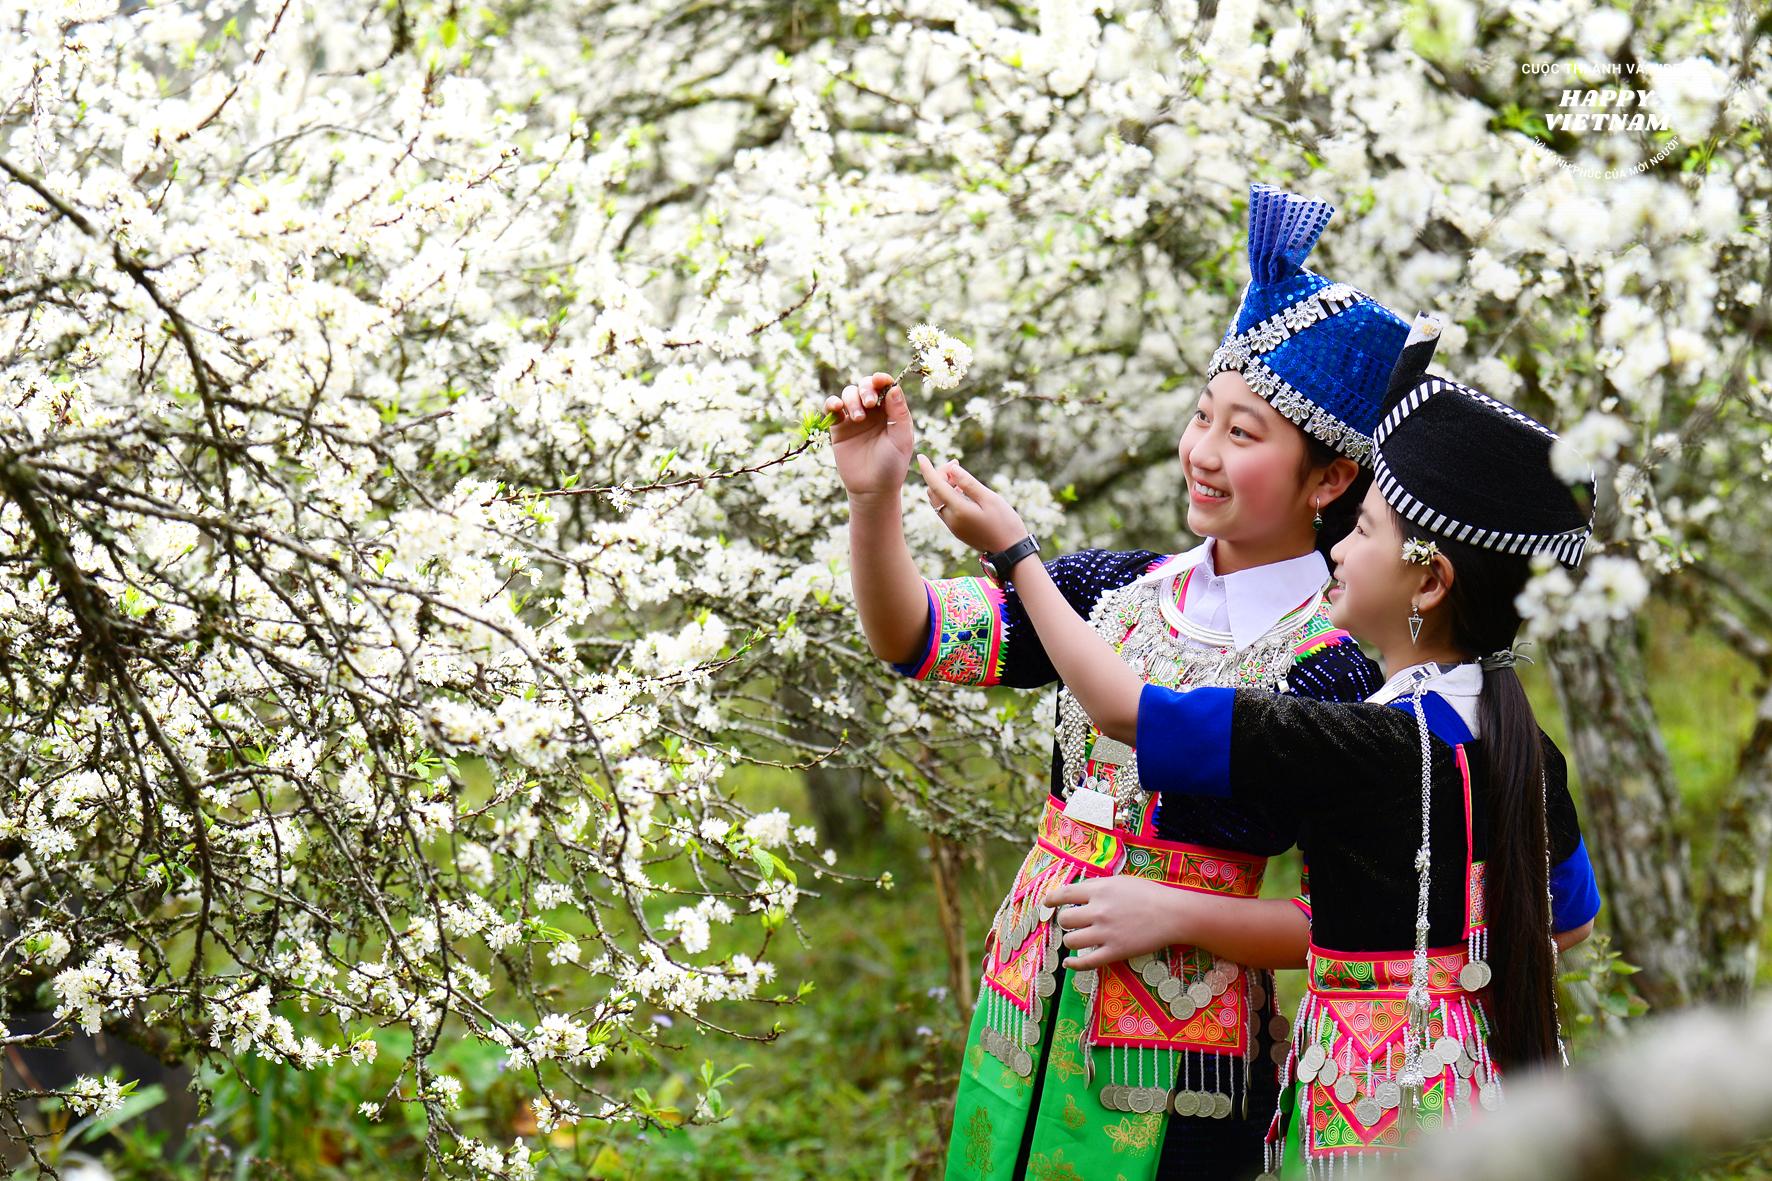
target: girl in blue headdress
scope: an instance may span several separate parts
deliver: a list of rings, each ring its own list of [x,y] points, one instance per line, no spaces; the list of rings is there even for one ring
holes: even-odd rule
[[[1188,797],[1164,800],[1140,790],[1132,747],[1101,734],[1070,694],[1061,691],[1051,789],[1033,844],[987,933],[981,994],[963,1064],[948,1160],[949,1178],[1251,1176],[1261,1168],[1261,1144],[1275,1088],[1274,1041],[1284,1036],[1266,966],[1300,961],[1308,930],[1299,907],[1256,899],[1266,859],[1297,842],[1296,820],[1286,808]],[[1240,686],[1356,702],[1380,687],[1375,667],[1327,617],[1327,550],[1345,534],[1371,476],[1366,468],[1382,390],[1408,326],[1379,302],[1302,266],[1334,209],[1260,184],[1249,196],[1250,282],[1178,444],[1190,529],[1207,541],[1180,554],[1090,549],[1057,557],[1046,566],[1068,603],[1142,680],[1157,684]],[[1058,677],[1012,583],[998,576],[922,579],[902,538],[900,491],[915,445],[905,393],[879,374],[831,400],[835,463],[849,493],[853,588],[871,649],[907,676],[972,685],[1046,686]],[[1243,955],[1226,957],[1150,936],[1196,908],[1230,909],[1246,936]],[[1129,962],[1124,938],[1087,948],[1068,972],[1061,960],[1065,934],[1046,899],[1088,904],[1103,932],[1136,930],[1144,939]]]

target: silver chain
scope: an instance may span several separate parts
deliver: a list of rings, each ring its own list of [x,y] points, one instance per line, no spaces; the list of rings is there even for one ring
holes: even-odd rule
[[[1428,984],[1429,972],[1427,950],[1429,934],[1429,908],[1431,857],[1431,801],[1432,783],[1430,734],[1422,703],[1422,683],[1418,682],[1411,697],[1411,705],[1418,724],[1421,761],[1421,842],[1415,861],[1418,874],[1418,891],[1415,942],[1411,981],[1408,997],[1408,1027],[1405,1037],[1405,1076],[1415,1083],[1420,1084],[1419,1059],[1422,1039],[1417,1028],[1429,1008]]]

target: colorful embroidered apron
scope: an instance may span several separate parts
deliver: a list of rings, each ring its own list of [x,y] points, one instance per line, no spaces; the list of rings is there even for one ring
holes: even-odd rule
[[[1428,1014],[1420,1031],[1419,1085],[1404,1077],[1414,952],[1345,953],[1312,946],[1307,960],[1307,991],[1295,1023],[1293,1047],[1281,1073],[1282,1099],[1269,1134],[1270,1169],[1283,1132],[1285,1177],[1330,1177],[1405,1147],[1416,1132],[1471,1118],[1475,1107],[1492,1110],[1502,1098],[1500,1071],[1489,1053],[1489,1020],[1481,997],[1491,977],[1482,958],[1487,940],[1483,862],[1474,859],[1470,845],[1471,785],[1463,748],[1457,748],[1457,764],[1463,781],[1467,839],[1464,944],[1428,951]]]
[[[1063,972],[1062,930],[1041,899],[1050,888],[1090,877],[1131,872],[1179,888],[1250,898],[1258,897],[1265,858],[1167,841],[1156,836],[1157,796],[1137,789],[1135,752],[1087,723],[1066,725],[1061,693],[1060,751],[1069,781],[1119,798],[1110,815],[1084,812],[1048,798],[1037,837],[987,934],[980,999],[968,1036],[945,1175],[953,1181],[1013,1179],[1024,1141],[1030,1146],[1026,1174],[1033,1181],[1074,1177],[1149,1181],[1154,1178],[1169,1113],[1221,1119],[1246,1113],[1250,1070],[1261,1068],[1250,1026],[1272,995],[1272,978],[1184,946],[1083,974]],[[1281,688],[1291,667],[1347,635],[1330,624],[1320,595],[1301,603],[1248,650],[1188,649],[1176,627],[1192,570],[1169,585],[1130,585],[1103,594],[1089,621],[1145,680],[1173,687],[1202,683]]]
[[[965,1060],[947,1172],[950,1178],[1012,1178],[1038,1071],[1043,1081],[1028,1165],[1028,1178],[1153,1178],[1168,1112],[1224,1118],[1248,1101],[1218,1064],[1227,1054],[1243,1059],[1245,1073],[1256,1042],[1249,1024],[1271,986],[1269,975],[1222,963],[1198,949],[1181,947],[1089,972],[1064,972],[1062,930],[1041,898],[1054,886],[1117,872],[1145,877],[1179,889],[1250,898],[1258,896],[1266,859],[1099,828],[1066,816],[1057,800],[1048,800],[1037,839],[986,939],[984,979]]]

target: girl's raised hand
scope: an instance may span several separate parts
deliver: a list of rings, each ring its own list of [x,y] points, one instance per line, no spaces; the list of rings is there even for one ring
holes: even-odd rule
[[[986,553],[1005,550],[1029,534],[1017,512],[1000,496],[982,484],[955,461],[949,461],[938,470],[925,456],[918,454],[917,459],[931,504],[951,533],[969,546]]]
[[[906,395],[890,374],[880,372],[825,399],[824,410],[837,416],[831,430],[833,456],[841,479],[850,495],[894,493],[902,486],[914,449],[914,430]]]

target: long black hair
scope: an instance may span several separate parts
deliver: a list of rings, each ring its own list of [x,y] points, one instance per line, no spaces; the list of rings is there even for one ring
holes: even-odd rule
[[[1331,549],[1351,532],[1361,505],[1372,482],[1372,472],[1362,465],[1358,475],[1338,497],[1318,508],[1324,522],[1316,534],[1314,548],[1329,562]],[[1326,468],[1342,455],[1333,447],[1303,430],[1307,451],[1305,467],[1301,473],[1301,481],[1313,472]]]
[[[1490,1050],[1503,1067],[1534,1064],[1556,1056],[1555,966],[1549,908],[1543,736],[1523,686],[1512,667],[1485,670],[1479,704],[1479,769],[1487,796],[1488,853],[1485,883],[1495,1020]],[[1474,658],[1512,645],[1523,622],[1514,603],[1531,574],[1530,558],[1478,547],[1432,534],[1392,513],[1405,537],[1433,541],[1456,573],[1446,597],[1453,646]]]

